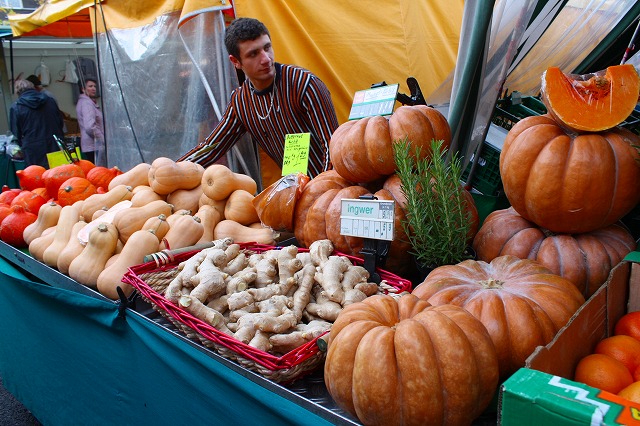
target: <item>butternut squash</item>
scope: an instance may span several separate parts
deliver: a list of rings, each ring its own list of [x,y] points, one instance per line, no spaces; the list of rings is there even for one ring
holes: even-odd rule
[[[123,185],[118,185],[104,194],[97,193],[90,196],[86,199],[84,201],[81,212],[82,218],[86,221],[91,221],[95,212],[101,209],[107,209],[107,210],[119,202],[127,200],[131,200],[133,194],[131,186]]]
[[[159,157],[153,161],[149,170],[148,175],[149,186],[158,194],[169,194],[179,189],[192,189],[200,185],[204,169],[201,165],[188,161],[183,161],[177,162],[165,157]]]
[[[148,172],[151,167],[151,164],[145,163],[140,163],[128,171],[114,177],[110,182],[108,186],[108,190],[110,190],[121,184],[123,184],[135,188],[141,185],[148,185]]]
[[[274,245],[279,235],[270,228],[265,227],[261,229],[257,229],[243,225],[231,220],[226,219],[219,222],[214,229],[214,240],[229,237],[233,239],[235,243],[248,242],[255,242],[261,244]]]
[[[174,206],[174,210],[189,210],[193,213],[197,211],[199,206],[199,201],[202,194],[202,189],[201,185],[196,186],[198,187],[189,190],[187,189],[179,189],[174,191],[167,196],[166,201]]]
[[[101,223],[98,227],[91,231],[87,245],[77,257],[73,260],[69,266],[69,276],[78,282],[97,291],[97,279],[100,273],[104,270],[106,262],[115,252],[118,239],[118,231],[115,225],[111,223]]]
[[[141,229],[144,224],[149,218],[163,214],[168,217],[173,211],[173,206],[165,201],[161,200],[157,200],[150,203],[145,206],[139,207],[133,207],[116,213],[113,222],[118,230],[120,240],[124,243],[126,243],[128,238],[136,231]]]
[[[59,218],[60,212],[62,210],[62,206],[53,201],[45,204],[40,207],[36,221],[26,227],[23,232],[23,238],[27,245],[28,245],[36,238],[40,236],[44,230],[56,225]]]
[[[62,208],[55,232],[54,239],[52,242],[43,253],[43,259],[44,263],[51,267],[56,268],[59,255],[69,242],[73,227],[81,218],[81,213],[79,209],[73,205],[67,205]]]
[[[133,194],[131,199],[133,207],[141,207],[151,202],[159,200],[166,200],[166,196],[158,194],[149,186],[139,186],[133,190]]]
[[[159,245],[159,251],[166,249],[175,249],[192,246],[200,239],[204,232],[204,228],[199,217],[188,215],[183,215],[175,219],[170,226],[169,230]]]
[[[192,216],[192,212],[189,210],[180,210],[176,211],[166,218],[167,221],[170,226],[172,226],[176,219],[186,215],[191,216]]]
[[[122,251],[113,262],[100,273],[97,279],[97,289],[104,296],[113,300],[118,300],[117,286],[121,288],[127,297],[135,290],[130,285],[122,282],[122,277],[129,267],[142,263],[145,256],[156,252],[158,248],[159,240],[154,231],[150,229],[143,229],[133,233],[125,245]]]
[[[208,197],[213,200],[219,201],[228,198],[231,193],[238,189],[243,189],[251,194],[255,194],[257,190],[257,185],[254,179],[247,175],[236,173],[224,165],[218,164],[214,164],[206,168],[202,176],[202,186],[203,192]]]
[[[165,215],[161,214],[161,215],[154,217],[149,218],[143,225],[142,230],[147,230],[151,231],[155,234],[160,242],[165,236],[169,230],[170,226]]]
[[[260,221],[258,214],[252,202],[255,196],[243,189],[237,189],[230,194],[225,205],[224,215],[225,219],[233,220],[243,225],[248,225]]]
[[[130,208],[131,206],[131,201],[125,200],[117,203],[106,211],[99,210],[92,216],[92,220],[86,224],[84,228],[79,231],[78,236],[82,244],[86,245],[88,241],[89,235],[93,229],[94,229],[101,223],[112,223],[117,213]]]
[[[78,232],[86,225],[85,221],[81,220],[73,225],[68,243],[61,251],[57,259],[57,268],[59,272],[68,275],[69,266],[74,259],[84,250],[84,246],[78,238]]]
[[[32,240],[28,247],[30,255],[35,259],[42,262],[44,252],[48,246],[52,243],[55,235],[55,230],[56,226],[53,226],[43,231],[40,236]]]
[[[203,226],[203,233],[202,237],[198,240],[197,244],[206,242],[210,242],[214,240],[213,236],[215,227],[224,217],[214,206],[208,205],[204,205],[199,208],[197,212],[194,216],[199,217]]]
[[[219,211],[221,215],[224,215],[224,210],[227,199],[228,198],[226,198],[222,200],[213,200],[203,193],[200,197],[199,202],[199,207],[202,207],[204,205],[209,205],[214,207]]]

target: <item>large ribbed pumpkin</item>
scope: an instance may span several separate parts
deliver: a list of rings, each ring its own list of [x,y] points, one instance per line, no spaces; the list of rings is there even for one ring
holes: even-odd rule
[[[560,328],[564,326],[585,300],[574,284],[564,278],[552,273],[549,269],[534,261],[507,255],[498,257],[489,263],[481,261],[467,260],[454,265],[441,266],[435,269],[413,290],[412,294],[434,305],[455,304],[469,311],[485,325],[495,345],[499,360],[501,377],[505,378],[524,365],[527,357],[540,345],[544,346],[550,342]]]
[[[339,126],[333,134],[329,145],[331,162],[338,174],[347,180],[358,183],[366,183],[376,180],[394,173],[396,168],[393,152],[393,144],[406,138],[412,142],[412,150],[415,151],[415,147],[421,147],[421,159],[431,156],[431,140],[443,140],[443,148],[447,148],[451,141],[451,130],[445,117],[436,109],[423,105],[415,106],[402,106],[396,109],[389,119],[378,116],[367,117],[359,120],[348,121]]]
[[[318,199],[322,195],[328,191],[334,189],[340,189],[353,184],[340,176],[336,171],[332,169],[321,173],[307,183],[295,205],[293,222],[294,226],[294,234],[299,245],[306,247],[318,239],[324,239],[327,238],[315,238],[321,230],[326,234],[325,224],[320,224],[315,221],[307,221],[307,216],[311,207]],[[309,230],[304,229],[307,223],[309,223]],[[306,236],[306,232],[309,232],[309,237]]]
[[[562,276],[574,283],[587,298],[595,292],[607,279],[611,270],[629,253],[634,250],[636,244],[632,235],[624,228],[617,223],[591,232],[579,234],[554,234],[521,217],[513,208],[493,211],[485,220],[474,240],[473,247],[479,260],[489,262],[495,258],[504,255],[513,255],[520,258],[526,258],[538,261],[554,273]]]
[[[364,425],[457,425],[470,424],[486,407],[494,395],[498,382],[498,364],[494,347],[485,327],[465,310],[453,305],[435,307],[408,293],[398,299],[384,295],[373,296],[345,308],[334,323],[330,332],[328,350],[324,371],[325,383],[331,396],[341,408],[356,416]]]
[[[549,116],[532,116],[519,121],[508,133],[500,157],[500,171],[506,196],[513,207],[520,215],[542,227],[558,233],[579,233],[588,232],[615,223],[640,202],[640,153],[632,145],[640,146],[640,137],[625,129],[617,128],[606,132],[577,135],[568,133]]]

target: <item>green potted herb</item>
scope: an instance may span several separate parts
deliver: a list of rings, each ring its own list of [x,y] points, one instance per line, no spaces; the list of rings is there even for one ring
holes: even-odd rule
[[[401,188],[406,197],[406,221],[403,226],[412,247],[412,253],[419,268],[429,270],[445,264],[454,264],[471,257],[468,251],[468,237],[471,226],[471,218],[461,181],[461,161],[455,153],[447,162],[447,149],[442,147],[443,141],[432,141],[432,156],[420,160],[420,147],[416,147],[414,155],[410,140],[394,142],[394,156],[397,166],[397,173],[401,182]]]

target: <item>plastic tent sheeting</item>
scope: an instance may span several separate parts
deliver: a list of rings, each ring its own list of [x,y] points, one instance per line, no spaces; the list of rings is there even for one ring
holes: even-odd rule
[[[16,37],[47,36],[77,38],[89,38],[93,36],[88,8],[100,2],[100,0],[52,0],[45,3],[31,14],[13,14],[8,16],[13,35]]]
[[[233,0],[237,17],[252,17],[262,20],[270,30],[276,61],[298,65],[311,70],[323,80],[330,90],[340,124],[347,120],[355,91],[367,89],[373,84],[384,81],[388,84],[400,83],[400,92],[410,94],[405,81],[410,75],[416,78],[424,94],[428,94],[436,88],[454,68],[458,46],[463,8],[463,1],[459,0],[445,2],[406,0],[384,2],[372,0],[352,1],[300,0]]]
[[[229,0],[140,0],[133,2],[126,0],[105,0],[101,3],[78,0],[52,1],[46,3],[32,14],[18,17],[12,22],[16,34],[31,35],[35,28],[45,29],[51,24],[79,13],[88,13],[95,41],[105,123],[108,164],[126,170],[142,162],[150,162],[159,157],[177,158],[209,134],[219,119],[232,89],[237,86],[237,75],[228,60],[222,41],[226,21],[225,14],[233,8]]]

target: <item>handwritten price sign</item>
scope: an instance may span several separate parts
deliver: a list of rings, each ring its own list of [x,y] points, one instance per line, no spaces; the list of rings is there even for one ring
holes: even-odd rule
[[[290,174],[299,172],[307,175],[309,157],[310,137],[310,133],[300,133],[298,134],[287,134],[285,138],[284,152],[282,170],[282,177]]]

